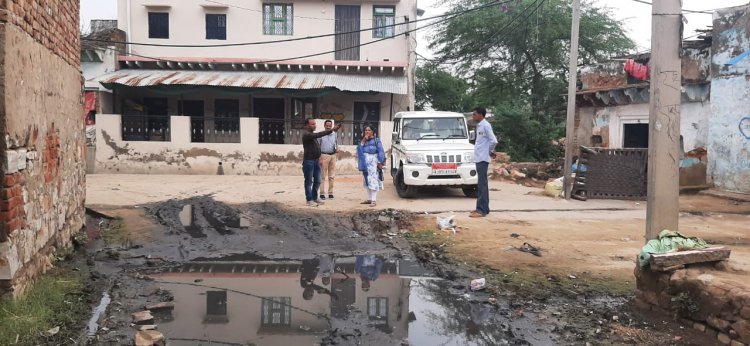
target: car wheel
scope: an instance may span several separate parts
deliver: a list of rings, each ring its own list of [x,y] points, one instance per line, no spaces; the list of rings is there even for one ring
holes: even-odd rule
[[[462,190],[464,194],[466,197],[475,198],[479,195],[478,194],[477,186],[465,186],[467,187],[462,187]]]
[[[410,186],[405,183],[404,180],[403,170],[400,167],[396,175],[395,182],[395,187],[398,195],[402,198],[413,198],[417,193],[417,186]]]

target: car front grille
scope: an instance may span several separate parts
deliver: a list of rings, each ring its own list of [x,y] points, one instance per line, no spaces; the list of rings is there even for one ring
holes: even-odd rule
[[[462,159],[461,155],[426,155],[427,163],[461,163]]]

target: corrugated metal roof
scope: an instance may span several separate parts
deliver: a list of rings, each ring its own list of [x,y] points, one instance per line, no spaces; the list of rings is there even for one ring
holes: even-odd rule
[[[139,87],[165,85],[192,85],[233,87],[281,89],[313,89],[334,88],[345,91],[365,92],[369,91],[399,94],[407,94],[407,78],[403,76],[322,73],[302,72],[228,71],[202,71],[148,70],[125,69],[102,75],[91,80],[105,84],[117,84],[134,87]]]

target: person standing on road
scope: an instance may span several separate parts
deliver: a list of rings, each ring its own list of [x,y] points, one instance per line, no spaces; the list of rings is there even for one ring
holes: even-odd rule
[[[368,199],[360,204],[368,204],[372,207],[376,207],[377,192],[383,189],[383,168],[386,160],[382,142],[376,136],[371,126],[367,126],[362,140],[357,147],[358,163],[359,170],[363,172],[364,180],[364,185],[368,193]]]
[[[320,166],[321,151],[320,144],[317,139],[328,135],[339,130],[341,125],[337,124],[333,129],[315,133],[316,125],[315,119],[306,119],[306,130],[302,137],[303,151],[304,149],[303,162],[304,186],[307,206],[317,206],[325,203],[318,198],[318,190],[321,180],[321,164]]]
[[[473,218],[485,217],[490,212],[489,205],[488,171],[491,158],[495,158],[495,147],[498,142],[491,125],[485,119],[486,113],[486,109],[482,107],[476,107],[473,111],[472,118],[476,125],[475,131],[476,135],[474,155],[478,178],[477,195],[476,209],[468,215]]]
[[[321,154],[322,179],[319,198],[322,200],[326,199],[325,190],[326,192],[326,180],[328,183],[328,199],[334,199],[333,190],[334,190],[335,168],[337,157],[339,150],[337,143],[337,133],[334,132],[318,139],[320,144]],[[333,127],[333,122],[330,120],[326,120],[324,124],[325,130],[331,130]]]

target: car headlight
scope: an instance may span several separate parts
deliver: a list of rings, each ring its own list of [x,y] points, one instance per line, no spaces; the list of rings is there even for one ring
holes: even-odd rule
[[[474,153],[472,152],[465,152],[463,156],[463,161],[466,162],[474,162]]]
[[[407,154],[407,161],[410,163],[418,163],[416,164],[426,163],[426,158],[424,154],[421,154],[416,153],[412,154]]]

